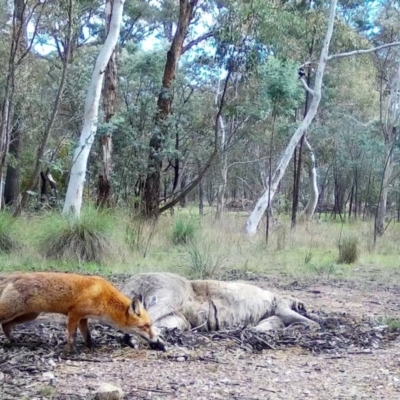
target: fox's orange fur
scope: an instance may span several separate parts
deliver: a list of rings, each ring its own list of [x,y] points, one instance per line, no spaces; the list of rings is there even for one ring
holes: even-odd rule
[[[137,333],[151,343],[159,343],[159,338],[153,330],[152,322],[138,297],[128,298],[109,282],[98,276],[84,276],[76,274],[62,273],[39,272],[37,273],[15,273],[0,280],[0,323],[7,338],[12,341],[11,331],[15,325],[34,320],[42,313],[58,313],[68,316],[67,329],[67,340],[70,351],[75,350],[75,338],[78,327],[88,347],[92,344],[88,323],[88,318],[95,317],[127,333]]]

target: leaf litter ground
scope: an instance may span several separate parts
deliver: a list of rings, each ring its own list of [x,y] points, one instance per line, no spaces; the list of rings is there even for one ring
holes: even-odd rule
[[[400,399],[400,330],[378,323],[378,317],[398,310],[398,286],[357,285],[352,282],[310,282],[303,284],[296,282],[280,286],[269,279],[257,284],[270,288],[274,286],[281,293],[297,295],[314,309],[307,315],[320,323],[322,329],[315,331],[300,326],[265,334],[246,329],[205,333],[170,331],[165,335],[169,350],[165,353],[149,350],[147,344],[139,342],[136,350],[123,345],[121,333],[97,323],[91,323],[92,335],[97,345],[91,352],[80,343],[78,355],[70,355],[64,351],[65,337],[65,320],[60,317],[45,316],[30,324],[15,329],[17,343],[10,346],[1,335],[0,344],[0,399],[91,399],[100,382],[108,382],[122,387],[128,399],[298,399],[304,398],[319,399],[335,398],[340,399]]]

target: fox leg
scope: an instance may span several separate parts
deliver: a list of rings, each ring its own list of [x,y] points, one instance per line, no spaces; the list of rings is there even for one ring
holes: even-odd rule
[[[25,323],[31,321],[35,320],[40,314],[41,313],[29,313],[18,316],[10,321],[3,323],[2,326],[3,331],[8,340],[13,341],[12,332],[12,330],[16,325]]]
[[[76,352],[76,345],[75,345],[77,333],[78,326],[82,317],[78,314],[75,314],[70,312],[68,313],[67,332],[67,345],[70,352]]]
[[[84,340],[86,345],[90,348],[91,348],[93,344],[90,332],[88,325],[88,319],[81,319],[78,326],[79,328],[79,330]]]

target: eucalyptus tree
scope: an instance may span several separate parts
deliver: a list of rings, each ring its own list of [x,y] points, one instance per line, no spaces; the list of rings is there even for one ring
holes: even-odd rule
[[[400,43],[396,41],[372,48],[352,51],[329,55],[329,48],[334,28],[337,2],[334,0],[330,1],[330,9],[329,16],[327,20],[327,28],[315,75],[314,86],[312,90],[303,79],[302,82],[304,87],[312,96],[310,107],[305,117],[296,130],[283,153],[272,177],[272,182],[268,188],[259,199],[253,211],[246,222],[245,229],[247,234],[251,235],[256,233],[258,225],[264,212],[272,199],[286,170],[295,148],[306,130],[310,125],[316,115],[321,98],[321,92],[324,73],[328,61],[341,58],[375,52],[390,47],[398,46]]]
[[[329,46],[332,36],[336,12],[337,0],[332,0],[330,7],[329,16],[327,24],[327,29],[316,73],[315,81],[313,90],[308,87],[306,88],[312,94],[312,98],[309,109],[305,117],[296,130],[284,152],[276,168],[274,173],[269,181],[268,187],[256,204],[255,208],[249,217],[246,222],[246,230],[247,234],[256,234],[258,224],[264,212],[270,203],[277,189],[279,183],[283,176],[297,144],[311,123],[317,112],[321,96],[322,83],[324,72],[328,59]]]
[[[74,153],[73,162],[63,210],[63,214],[71,214],[78,218],[81,210],[83,191],[87,166],[87,162],[97,129],[99,103],[104,75],[104,71],[115,48],[119,36],[123,13],[124,0],[114,0],[110,24],[110,28],[104,45],[97,58],[86,98],[83,125],[80,138],[79,143]]]
[[[146,215],[157,217],[160,211],[161,178],[163,138],[165,136],[168,123],[168,118],[171,113],[172,99],[172,88],[175,75],[179,60],[184,49],[184,41],[188,32],[190,24],[195,16],[197,10],[198,0],[180,0],[179,4],[177,21],[174,35],[170,37],[171,41],[170,49],[168,50],[167,55],[162,82],[162,87],[157,101],[158,109],[155,118],[155,127],[149,145],[150,149],[149,156],[149,170],[146,178],[143,195],[144,201],[144,208]]]

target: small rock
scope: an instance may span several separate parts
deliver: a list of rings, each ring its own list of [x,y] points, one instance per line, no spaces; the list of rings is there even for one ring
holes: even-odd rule
[[[123,398],[124,397],[124,393],[121,388],[118,387],[108,383],[102,383],[97,390],[94,397],[95,400],[119,400]]]
[[[3,372],[0,371],[0,381],[3,380],[4,380],[5,376]]]
[[[51,372],[45,372],[42,374],[42,378],[48,380],[52,381],[55,377],[53,373]]]
[[[56,365],[55,361],[53,359],[49,359],[51,360],[48,360],[48,362],[51,367],[55,367]]]
[[[180,356],[179,358],[178,356],[176,360],[179,362],[181,362],[185,361],[185,357]]]

